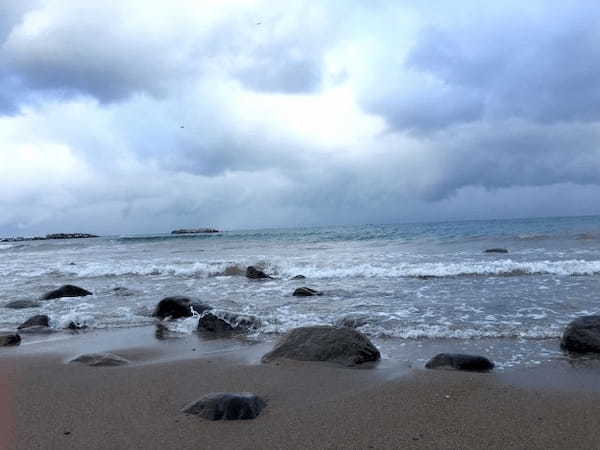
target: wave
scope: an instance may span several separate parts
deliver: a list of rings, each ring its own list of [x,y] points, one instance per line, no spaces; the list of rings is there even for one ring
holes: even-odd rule
[[[208,233],[204,234],[184,234],[143,236],[122,236],[114,239],[115,242],[120,243],[126,244],[131,243],[147,243],[168,241],[177,240],[194,240],[209,239],[219,235],[221,233]]]

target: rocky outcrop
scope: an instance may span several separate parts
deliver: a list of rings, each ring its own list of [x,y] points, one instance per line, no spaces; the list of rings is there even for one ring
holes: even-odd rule
[[[261,270],[253,266],[248,266],[246,270],[246,277],[250,279],[269,279],[273,277],[271,277]]]
[[[0,347],[7,346],[15,346],[20,344],[21,340],[21,338],[19,334],[10,332],[0,332]]]
[[[82,354],[77,356],[68,362],[73,363],[79,363],[95,367],[102,367],[119,366],[128,364],[130,362],[128,360],[118,355],[111,353],[91,353],[87,354]]]
[[[560,344],[562,349],[570,352],[579,353],[600,353],[600,315],[591,315],[578,318],[569,323],[564,332]]]
[[[313,326],[293,329],[281,338],[272,351],[263,356],[262,361],[267,362],[283,358],[287,359],[305,361],[326,361],[333,362],[348,366],[353,366],[380,359],[380,352],[365,335],[351,328],[341,328],[329,326]]]
[[[46,315],[35,315],[26,320],[25,322],[18,326],[18,330],[25,329],[35,327],[49,327],[49,317]]]
[[[5,308],[16,309],[20,309],[33,308],[40,307],[41,305],[38,301],[30,300],[16,300],[8,303],[4,305]]]
[[[184,234],[192,234],[213,233],[219,233],[220,231],[216,229],[210,228],[197,228],[193,229],[179,229],[171,231],[171,234],[175,235]]]
[[[317,291],[313,289],[306,287],[300,287],[302,288],[298,288],[293,292],[293,296],[318,296],[323,295],[322,292]]]
[[[484,250],[484,253],[500,253],[504,254],[509,253],[508,249],[504,248],[492,248]]]
[[[225,335],[239,333],[245,333],[259,328],[261,324],[259,319],[252,316],[240,315],[227,312],[205,312],[199,320],[198,327],[198,331],[210,332],[219,335]]]
[[[57,233],[55,234],[48,234],[45,236],[23,237],[12,237],[0,239],[0,242],[11,242],[34,241],[44,240],[61,239],[73,239],[92,238],[96,238],[100,236],[84,233]]]
[[[484,372],[488,372],[494,368],[494,363],[485,357],[463,354],[440,353],[432,358],[426,363],[425,367],[429,369],[449,369],[465,371]]]
[[[42,300],[47,300],[60,298],[67,297],[80,297],[89,295],[93,295],[93,293],[82,288],[77,286],[71,285],[64,285],[59,288],[55,290],[48,292],[41,297]]]
[[[152,316],[162,319],[169,317],[172,319],[176,319],[184,317],[191,317],[193,314],[192,310],[199,314],[203,313],[205,311],[212,309],[211,307],[202,303],[192,301],[190,298],[182,296],[173,296],[164,298],[159,302]]]
[[[267,403],[255,394],[247,392],[241,392],[239,393],[212,393],[185,407],[182,411],[187,414],[197,415],[209,420],[245,420],[257,418]]]

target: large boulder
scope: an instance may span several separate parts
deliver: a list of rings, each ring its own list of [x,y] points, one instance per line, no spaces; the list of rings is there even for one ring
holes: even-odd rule
[[[248,392],[243,392],[239,393],[212,393],[185,407],[182,411],[187,414],[198,415],[209,420],[244,420],[253,419],[257,417],[266,405],[266,402],[256,395]]]
[[[240,315],[227,312],[205,312],[201,317],[198,324],[198,330],[214,333],[218,335],[224,335],[238,333],[244,333],[249,331],[258,329],[260,326],[260,320],[257,318],[252,316]]]
[[[46,315],[35,315],[26,320],[25,322],[18,326],[19,330],[28,328],[39,327],[45,327],[45,328],[49,327],[49,317]]]
[[[173,296],[164,298],[159,302],[152,316],[162,319],[169,317],[172,319],[176,319],[184,317],[191,317],[193,314],[192,309],[199,314],[211,309],[211,307],[202,303],[192,301],[190,298],[182,296]]]
[[[250,279],[269,279],[273,277],[271,277],[261,270],[253,266],[248,266],[246,270],[246,277]]]
[[[341,328],[329,326],[313,326],[293,329],[281,338],[272,351],[263,356],[262,362],[270,362],[279,358],[306,361],[327,361],[349,366],[380,360],[380,352],[365,335],[351,328]]]
[[[485,357],[463,354],[440,353],[432,358],[426,363],[425,367],[429,369],[449,369],[465,371],[484,372],[488,372],[494,368],[494,363]]]
[[[3,306],[6,308],[14,309],[18,309],[33,308],[40,307],[41,305],[42,304],[37,301],[31,300],[16,300],[8,303]]]
[[[77,356],[68,362],[73,363],[79,363],[84,364],[90,366],[97,367],[108,366],[106,367],[125,365],[129,363],[128,360],[118,355],[111,353],[91,353],[87,354],[82,354]]]
[[[90,295],[93,295],[92,292],[86,290],[80,287],[72,285],[64,285],[59,288],[55,290],[48,292],[42,296],[42,300],[46,300],[67,297],[78,297]]]
[[[293,293],[293,296],[316,296],[323,295],[322,292],[306,287],[301,287],[296,289]]]
[[[5,346],[12,346],[19,345],[21,341],[21,338],[19,334],[10,332],[0,332],[0,347]]]
[[[600,353],[600,315],[591,315],[578,318],[569,323],[564,332],[560,344],[562,349],[570,352],[579,353]]]

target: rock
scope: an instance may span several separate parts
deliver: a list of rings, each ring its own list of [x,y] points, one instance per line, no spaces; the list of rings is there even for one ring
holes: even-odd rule
[[[351,328],[340,328],[329,326],[313,326],[293,329],[281,338],[272,351],[263,356],[262,361],[269,362],[281,358],[304,361],[330,361],[349,366],[380,360],[380,352],[365,335]]]
[[[34,327],[49,327],[49,317],[46,315],[35,315],[26,320],[25,322],[18,326],[18,330],[22,329]]]
[[[33,300],[16,300],[8,303],[3,306],[6,308],[17,309],[34,308],[39,307],[42,305],[38,302]]]
[[[248,266],[246,270],[246,277],[250,279],[267,279],[272,278],[261,270],[260,270],[253,266]]]
[[[227,312],[217,312],[219,313],[206,312],[201,317],[198,324],[198,330],[210,332],[217,334],[243,333],[260,328],[260,321],[258,318],[251,316],[239,315]]]
[[[290,279],[293,280],[302,280],[307,278],[303,275],[297,275]]]
[[[244,420],[253,419],[257,417],[266,405],[266,402],[256,395],[248,392],[242,392],[238,393],[212,393],[185,407],[182,411],[187,414],[197,415],[209,420]]]
[[[87,325],[79,323],[80,322],[70,321],[65,327],[65,329],[74,330],[80,330],[89,328],[87,326]]]
[[[488,249],[484,250],[484,253],[509,253],[508,249],[502,248],[490,248],[492,249]]]
[[[576,353],[600,353],[600,315],[591,315],[578,318],[570,322],[566,328],[563,334],[560,345],[563,350]]]
[[[131,296],[135,295],[135,292],[134,292],[129,289],[125,287],[116,287],[112,289],[113,294],[117,296]]]
[[[117,366],[129,364],[128,360],[118,355],[111,353],[90,353],[88,354],[82,354],[77,356],[68,362],[73,363],[81,363],[90,366],[98,367],[103,366]]]
[[[322,292],[317,291],[313,289],[306,287],[300,287],[302,288],[298,288],[293,292],[293,296],[308,296],[323,295]]]
[[[15,346],[20,344],[21,340],[21,338],[19,334],[10,332],[0,332],[0,347],[3,346]]]
[[[96,238],[100,236],[84,233],[57,233],[55,234],[46,234],[45,239],[73,239],[92,238]]]
[[[182,296],[173,296],[164,298],[159,302],[152,316],[162,319],[169,317],[172,319],[176,319],[184,317],[189,317],[193,316],[192,309],[197,313],[200,314],[208,310],[213,309],[209,306],[198,302],[193,302],[190,298]]]
[[[171,234],[177,235],[180,234],[191,234],[212,233],[219,233],[220,231],[216,229],[210,228],[198,228],[194,229],[179,229],[171,231]]]
[[[46,300],[67,297],[78,297],[90,295],[94,295],[91,292],[77,286],[71,285],[63,285],[58,289],[51,291],[47,293],[42,296],[42,300]]]
[[[426,363],[425,367],[429,369],[451,369],[465,371],[488,372],[494,368],[494,363],[485,357],[462,354],[458,354],[440,353],[432,358]]]

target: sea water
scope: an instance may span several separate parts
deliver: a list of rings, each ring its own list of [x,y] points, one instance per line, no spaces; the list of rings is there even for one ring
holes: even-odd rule
[[[556,344],[566,324],[573,318],[600,310],[600,217],[581,217],[349,226],[226,231],[217,234],[109,236],[89,239],[0,243],[0,329],[13,329],[33,314],[48,314],[53,327],[62,328],[72,320],[91,329],[134,327],[153,324],[152,310],[163,296],[187,295],[221,310],[259,317],[262,325],[253,338],[273,336],[298,326],[337,323],[346,318],[358,319],[359,329],[381,344],[387,356],[394,357],[423,348],[495,351],[506,366],[560,355]],[[64,284],[74,284],[94,292],[93,296],[43,301],[41,308],[17,310],[2,307],[11,300],[33,299]],[[245,279],[247,265],[256,265],[275,278],[263,281]],[[198,318],[194,318],[169,324],[180,333],[194,333]],[[323,292],[321,297],[293,297],[293,290],[303,285]],[[485,253],[486,248],[507,248],[509,253]],[[304,280],[291,280],[295,275],[305,275]],[[500,351],[495,344],[504,342]]]

